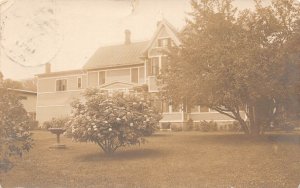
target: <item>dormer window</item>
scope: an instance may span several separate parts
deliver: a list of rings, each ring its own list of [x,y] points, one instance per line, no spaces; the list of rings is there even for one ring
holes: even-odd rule
[[[158,47],[166,47],[171,46],[171,39],[169,38],[161,38],[159,39],[158,40]]]

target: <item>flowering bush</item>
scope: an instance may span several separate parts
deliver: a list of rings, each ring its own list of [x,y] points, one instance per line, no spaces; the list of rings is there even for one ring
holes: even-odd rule
[[[12,156],[22,156],[24,151],[28,151],[31,147],[32,143],[31,134],[29,133],[30,125],[31,121],[19,98],[13,92],[8,90],[4,88],[0,88],[0,172],[5,172],[12,168],[13,165],[12,160]]]
[[[49,121],[45,121],[43,124],[43,126],[45,129],[54,128],[65,128],[66,130],[67,126],[68,119],[67,117],[63,117],[61,118],[53,118]]]
[[[91,89],[86,91],[85,95],[85,102],[81,102],[77,100],[72,103],[73,111],[69,123],[72,130],[73,139],[76,141],[84,142],[88,141],[96,143],[102,148],[105,153],[112,153],[120,147],[128,145],[139,144],[144,142],[143,136],[153,132],[162,116],[149,104],[151,103],[133,95],[126,95],[121,93],[117,93],[112,96],[101,92],[96,89]]]

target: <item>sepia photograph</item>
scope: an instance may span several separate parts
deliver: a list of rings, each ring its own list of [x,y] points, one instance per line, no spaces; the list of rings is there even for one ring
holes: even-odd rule
[[[300,188],[300,0],[0,0],[0,188]]]

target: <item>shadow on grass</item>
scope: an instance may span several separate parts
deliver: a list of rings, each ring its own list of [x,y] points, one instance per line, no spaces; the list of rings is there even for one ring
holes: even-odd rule
[[[284,134],[275,134],[277,135],[273,134],[275,135],[265,135],[265,139],[271,142],[280,143],[297,144],[299,144],[300,146],[300,135],[296,135]]]
[[[112,155],[108,155],[101,151],[93,153],[85,154],[87,155],[82,155],[78,157],[78,160],[84,162],[93,161],[112,160],[133,160],[141,158],[153,158],[162,156],[162,152],[158,150],[148,149],[133,149],[131,150],[123,150],[117,151],[113,154]]]
[[[254,144],[259,143],[264,144],[273,143],[294,144],[300,145],[300,135],[284,134],[269,134],[257,136],[255,137],[247,135],[241,134],[225,134],[223,135],[217,134],[215,135],[207,135],[191,136],[190,139],[187,139],[187,142],[198,142],[202,144],[209,144],[207,143],[214,144],[225,144],[240,145],[252,143]]]

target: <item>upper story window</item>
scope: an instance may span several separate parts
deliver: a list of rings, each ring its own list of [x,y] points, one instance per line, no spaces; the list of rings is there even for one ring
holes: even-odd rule
[[[162,39],[158,39],[158,47],[166,47],[171,46],[171,39],[169,38],[160,38]]]
[[[154,57],[150,59],[150,61],[148,65],[148,76],[152,76],[160,74],[159,73],[159,57]]]
[[[168,56],[161,56],[161,68],[162,72],[166,71],[168,67],[168,64],[169,60]]]
[[[106,78],[105,71],[100,71],[98,77],[99,75],[99,85],[102,85],[106,83]]]
[[[56,91],[66,91],[67,89],[67,80],[65,79],[61,79],[63,80],[56,80]]]
[[[134,83],[138,83],[139,79],[138,68],[132,68],[131,71],[131,82]]]
[[[78,78],[77,79],[77,88],[80,89],[82,88],[82,78],[80,77]]]

